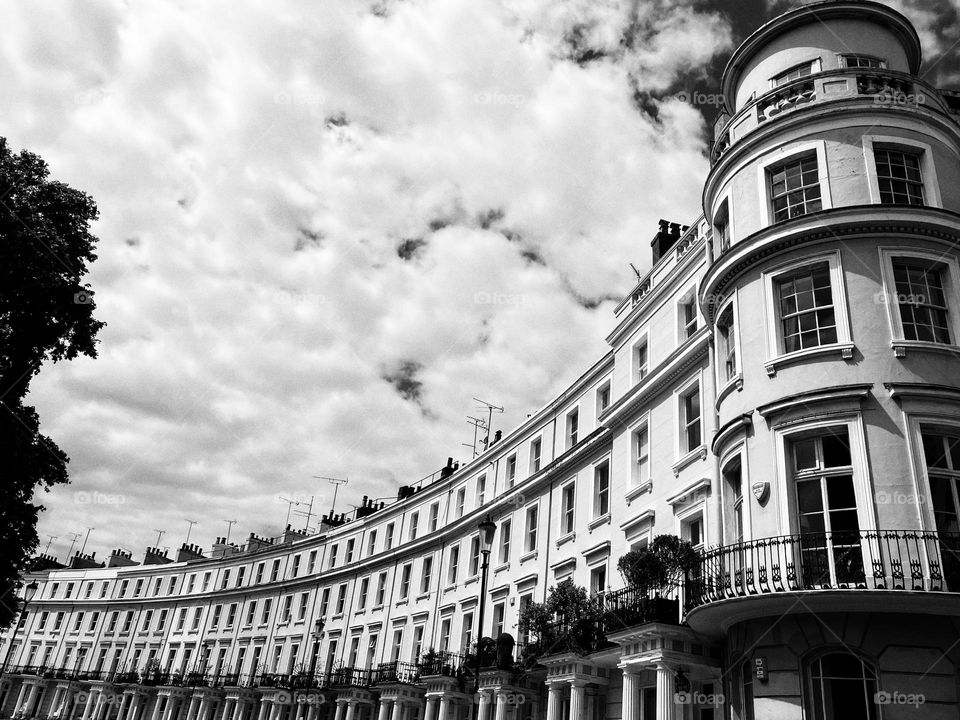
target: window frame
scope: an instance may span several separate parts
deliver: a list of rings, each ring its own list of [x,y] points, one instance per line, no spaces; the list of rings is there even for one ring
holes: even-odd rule
[[[576,405],[565,414],[564,431],[564,449],[568,450],[574,447],[580,441],[580,431],[581,427],[580,418],[579,405]]]
[[[705,448],[705,410],[703,401],[704,395],[704,387],[701,374],[697,374],[681,385],[674,391],[676,412],[676,459],[681,461],[693,455],[702,453]],[[699,400],[699,444],[693,447],[688,447],[688,432],[690,423],[686,415],[685,399],[693,395],[694,386]]]
[[[769,88],[772,90],[804,77],[810,77],[822,71],[822,58],[818,55],[806,61],[795,64],[781,71],[775,75],[769,78]],[[777,81],[793,72],[805,66],[809,68],[810,72],[804,75],[799,75],[795,78],[789,78],[779,82]]]
[[[647,411],[630,429],[630,473],[631,483],[627,495],[630,500],[637,494],[644,492],[652,486],[651,439],[650,415]],[[638,435],[642,430],[646,435],[646,477],[642,477],[639,468],[641,459],[639,450]]]
[[[866,69],[887,69],[887,59],[882,57],[861,53],[837,53],[838,68],[859,70]],[[856,58],[876,61],[878,65],[849,65],[849,58]]]
[[[717,199],[716,206],[713,212],[710,228],[712,233],[714,257],[718,257],[728,250],[734,244],[733,235],[733,218],[729,194],[725,194]]]
[[[675,303],[676,343],[678,347],[692,339],[703,326],[697,300],[697,287],[695,283],[684,288]],[[688,308],[692,308],[693,314],[692,320],[688,320],[685,316]]]
[[[543,451],[543,440],[542,436],[537,436],[530,441],[530,460],[529,464],[530,470],[530,475],[533,475],[540,471],[542,467]]]
[[[562,538],[575,532],[576,526],[576,475],[561,485],[560,490],[561,499],[560,516],[560,528],[559,537]]]
[[[879,248],[883,292],[880,299],[885,306],[890,334],[891,346],[898,357],[905,356],[909,348],[948,352],[954,352],[960,349],[960,263],[955,256],[926,250],[901,246],[884,246]],[[925,340],[907,340],[904,335],[893,266],[894,260],[900,258],[910,258],[944,265],[944,293],[947,299],[947,315],[951,339],[951,344]]]
[[[720,304],[715,314],[714,329],[714,345],[716,349],[716,372],[717,404],[735,386],[738,390],[742,389],[743,377],[740,322],[737,290],[735,288],[730,296]],[[733,373],[727,377],[726,368],[730,355],[728,351],[724,358],[720,357],[721,348],[725,348],[730,344],[722,333],[720,327],[720,319],[728,310],[731,314],[731,322],[733,330]]]
[[[792,221],[807,215],[803,215],[780,221],[774,220],[772,192],[770,178],[775,168],[799,160],[804,156],[814,154],[816,158],[820,191],[821,211],[833,208],[830,186],[825,141],[817,140],[798,143],[782,150],[781,154],[775,154],[764,159],[757,167],[759,196],[762,200],[759,206],[760,212],[760,228],[766,228],[778,223]]]
[[[942,208],[942,199],[931,144],[899,136],[877,135],[864,135],[862,139],[863,151],[870,203],[894,208],[901,207],[925,207]],[[923,205],[900,206],[882,203],[880,194],[875,152],[878,145],[882,149],[890,149],[910,152],[919,155],[921,176],[924,198]]]
[[[611,457],[605,457],[604,459],[593,465],[593,479],[592,488],[593,492],[592,505],[592,520],[596,521],[610,517],[611,511],[612,469]],[[602,489],[599,487],[599,483],[601,471],[605,471],[606,475],[606,487]],[[605,502],[605,508],[602,506]]]
[[[630,345],[630,364],[632,384],[636,385],[645,380],[650,375],[650,351],[649,334],[645,331],[638,335],[637,339]],[[640,362],[641,349],[643,356],[643,363]]]
[[[824,354],[837,353],[844,359],[851,359],[854,347],[851,334],[851,321],[847,303],[845,276],[839,249],[810,256],[796,258],[767,269],[763,274],[764,309],[767,334],[767,358],[765,365],[768,375],[775,375],[780,366],[798,360]],[[828,262],[831,282],[831,290],[837,333],[837,342],[786,353],[781,348],[781,322],[775,284],[777,278],[807,266]]]

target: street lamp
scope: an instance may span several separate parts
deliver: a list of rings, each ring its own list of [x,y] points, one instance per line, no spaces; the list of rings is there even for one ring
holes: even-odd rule
[[[33,581],[25,586],[23,607],[21,611],[21,619],[25,619],[27,607],[35,595],[39,586],[35,581]],[[15,643],[20,624],[19,619],[13,630],[7,650],[4,657],[2,665],[0,665],[0,678],[5,673],[12,650]]]
[[[479,545],[482,558],[481,571],[481,588],[479,602],[476,663],[474,691],[475,695],[479,691],[481,660],[482,630],[486,599],[487,577],[490,553],[497,525],[488,513],[484,520],[479,523]]]

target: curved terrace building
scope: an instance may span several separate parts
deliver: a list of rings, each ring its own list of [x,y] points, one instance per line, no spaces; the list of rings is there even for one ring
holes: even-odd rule
[[[218,544],[208,553],[185,545],[174,559],[150,548],[139,563],[119,550],[104,565],[77,555],[65,569],[40,558],[18,626],[3,636],[0,717],[54,720],[690,720],[955,718],[960,710],[960,252],[960,129],[956,95],[930,87],[918,74],[922,52],[917,34],[905,17],[880,3],[841,1],[807,4],[766,23],[733,52],[722,79],[726,110],[717,125],[700,218],[687,227],[663,222],[652,243],[653,268],[618,306],[607,353],[555,399],[464,467],[450,465],[385,505],[366,501],[352,517],[325,517],[319,533]],[[549,641],[518,628],[519,611],[568,577],[588,589],[602,612],[575,649],[557,629]],[[676,592],[661,598],[623,584],[616,560],[666,533],[693,543],[699,559]],[[496,651],[468,657],[479,637],[501,638]]]

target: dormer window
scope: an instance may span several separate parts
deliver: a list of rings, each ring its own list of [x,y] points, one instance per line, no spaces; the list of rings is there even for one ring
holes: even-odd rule
[[[819,59],[805,62],[792,67],[777,75],[771,78],[771,88],[779,87],[799,78],[809,76],[819,69]]]
[[[853,54],[839,55],[840,63],[840,67],[847,68],[865,68],[886,69],[887,65],[885,60],[874,56]]]

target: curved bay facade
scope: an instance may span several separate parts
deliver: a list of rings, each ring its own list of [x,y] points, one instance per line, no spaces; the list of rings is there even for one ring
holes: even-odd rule
[[[734,52],[722,79],[727,111],[717,124],[702,216],[688,227],[664,222],[653,239],[654,266],[618,306],[607,354],[554,400],[464,468],[449,466],[385,506],[366,501],[351,519],[327,517],[318,534],[217,544],[211,553],[184,546],[175,560],[149,549],[140,563],[117,551],[104,568],[90,558],[32,573],[37,589],[17,627],[4,635],[0,716],[57,720],[414,720],[788,718],[955,717],[958,711],[960,576],[960,135],[957,95],[931,87],[918,75],[922,50],[916,32],[899,13],[873,2],[828,2],[793,9],[759,29]],[[567,577],[589,590],[602,612],[588,641],[575,648],[527,637],[517,623],[521,609]],[[674,534],[696,545],[700,558],[675,596],[653,599],[622,583],[617,558],[663,534]],[[473,667],[476,636],[497,638],[505,632],[517,640]],[[488,515],[495,524],[483,604],[480,524]]]

